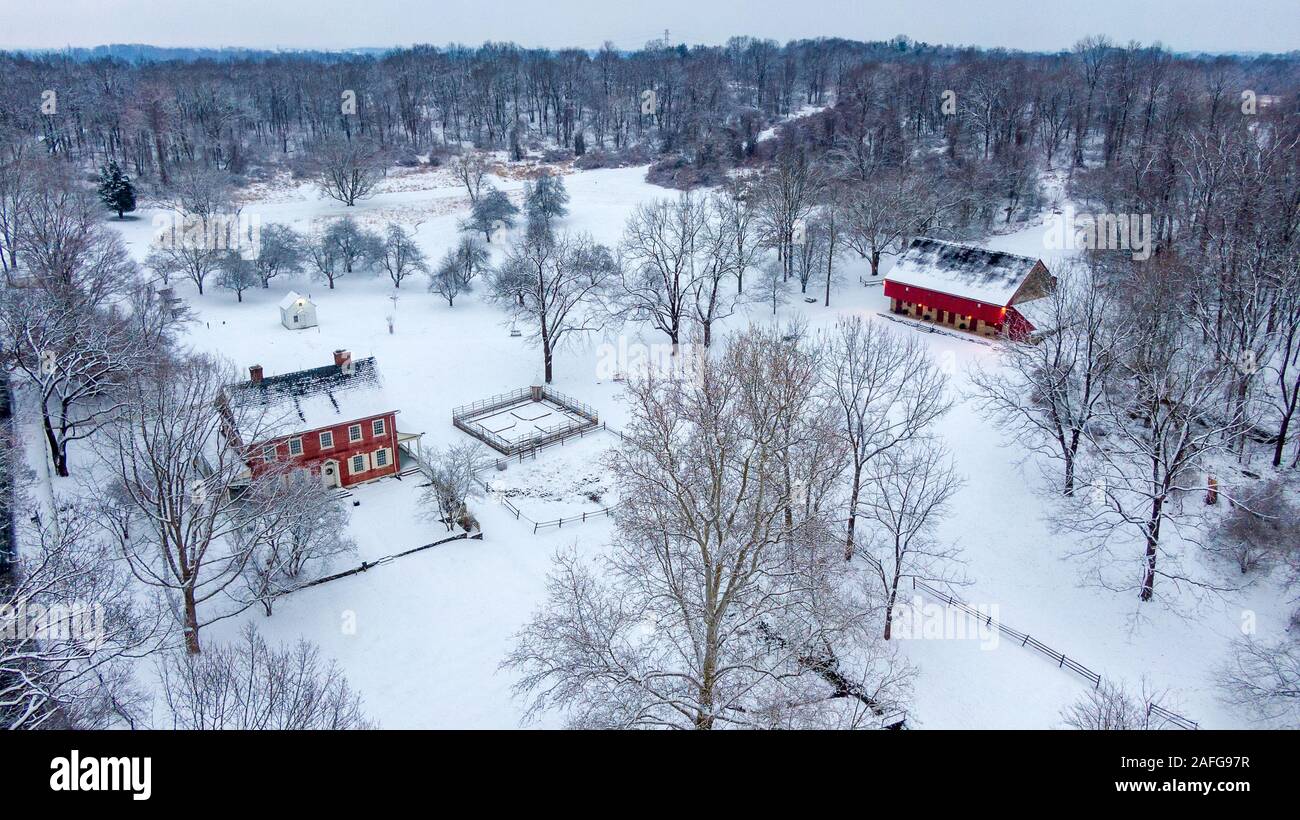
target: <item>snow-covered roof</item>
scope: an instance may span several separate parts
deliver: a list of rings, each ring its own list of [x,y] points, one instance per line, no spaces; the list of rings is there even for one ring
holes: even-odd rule
[[[280,302],[279,305],[280,309],[290,309],[297,300],[302,299],[307,302],[311,300],[294,291],[290,290],[287,294]]]
[[[353,361],[349,372],[337,364],[262,378],[259,382],[247,381],[228,386],[229,401],[236,410],[236,419],[252,429],[240,429],[240,436],[247,443],[309,431],[396,411],[396,407],[388,400],[374,357]]]
[[[973,246],[925,238],[915,239],[886,276],[889,281],[994,305],[1007,306],[1039,260],[1034,258],[990,250]]]

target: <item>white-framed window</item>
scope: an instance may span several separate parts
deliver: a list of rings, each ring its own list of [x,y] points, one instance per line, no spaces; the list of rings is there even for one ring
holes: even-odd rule
[[[296,456],[301,455],[303,451],[302,441],[301,437],[296,437],[289,440],[288,445],[288,450],[291,456]]]
[[[329,449],[333,447],[333,435],[332,431],[324,431],[319,434],[319,444],[321,449]]]
[[[362,440],[362,429],[360,424],[349,425],[348,432],[349,441],[355,442]]]
[[[376,419],[372,421],[372,431],[374,436],[384,436],[386,431],[385,420],[381,418],[382,419]]]
[[[278,450],[275,444],[268,444],[263,446],[263,459],[267,462],[272,462],[277,460],[278,456]]]
[[[391,462],[391,454],[389,448],[383,448],[373,452],[373,462],[376,469],[383,468],[389,466]]]
[[[356,474],[368,471],[368,459],[366,454],[357,454],[350,457],[348,462],[350,474]]]

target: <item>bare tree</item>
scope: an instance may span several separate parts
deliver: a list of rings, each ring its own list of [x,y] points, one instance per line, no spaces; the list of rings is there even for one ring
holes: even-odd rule
[[[1048,306],[1036,338],[1006,341],[996,370],[976,369],[971,378],[986,406],[991,408],[1000,427],[1012,435],[1016,442],[1061,463],[1063,472],[1060,482],[1062,495],[1073,496],[1076,484],[1076,466],[1086,431],[1100,412],[1108,381],[1116,364],[1111,324],[1112,308],[1111,297],[1084,272],[1078,269],[1063,277],[1055,291],[1043,302]]]
[[[275,497],[252,502],[254,507],[265,511],[266,525],[255,528],[256,541],[249,546],[250,554],[244,569],[245,584],[251,597],[262,605],[266,616],[272,615],[275,599],[296,589],[306,580],[305,571],[323,572],[334,558],[355,553],[356,545],[347,530],[349,515],[334,494],[308,471],[298,470],[285,475],[283,484],[261,484],[252,492],[273,493]]]
[[[1258,720],[1273,723],[1281,727],[1292,728],[1300,727],[1300,643],[1287,639],[1277,643],[1264,643],[1245,637],[1238,641],[1228,662],[1223,666],[1218,675],[1222,699],[1231,704],[1243,707]]]
[[[413,274],[427,271],[427,263],[425,255],[416,242],[412,233],[409,233],[396,223],[389,223],[381,245],[379,249],[378,262],[393,282],[395,288],[400,288],[401,281]]]
[[[488,266],[489,256],[486,248],[474,237],[468,236],[462,238],[455,248],[447,252],[430,278],[429,290],[447,300],[449,307],[453,307],[455,298],[462,293],[471,289],[474,280]]]
[[[269,463],[250,474],[251,457],[243,443],[273,438],[273,422],[259,406],[233,406],[224,399],[226,386],[236,381],[234,370],[214,359],[199,356],[160,363],[155,371],[138,374],[128,386],[128,399],[116,423],[106,428],[96,442],[101,464],[101,518],[117,549],[137,579],[164,592],[175,610],[188,652],[200,652],[200,627],[231,612],[200,614],[200,605],[231,598],[224,593],[240,577],[254,544],[279,527],[285,511],[281,463]]]
[[[960,552],[955,546],[945,545],[934,538],[933,532],[949,508],[949,503],[962,483],[947,459],[938,452],[933,442],[913,441],[884,453],[870,463],[865,476],[865,488],[859,504],[863,514],[874,527],[862,553],[881,589],[885,600],[884,640],[891,638],[894,610],[902,583],[908,579],[945,584],[962,583],[957,568]]]
[[[123,385],[132,369],[145,366],[155,354],[148,337],[137,334],[137,327],[121,314],[56,297],[41,290],[16,289],[6,292],[0,300],[0,332],[4,335],[5,363],[33,389],[41,412],[42,427],[57,476],[69,476],[68,449],[72,442],[88,439],[113,418],[125,404]]]
[[[41,174],[38,160],[33,156],[34,151],[25,140],[7,140],[0,155],[0,268],[9,284],[13,284],[13,278],[17,271],[19,258],[19,239],[31,200],[37,195],[41,187],[38,178]]]
[[[306,258],[312,274],[317,280],[324,281],[328,284],[329,289],[334,289],[337,279],[346,274],[339,259],[339,252],[335,245],[327,239],[325,234],[321,232],[307,238],[304,247]]]
[[[62,171],[48,171],[31,181],[38,189],[24,194],[12,253],[22,255],[25,272],[40,288],[69,303],[76,302],[94,307],[106,305],[122,295],[136,279],[137,268],[117,233],[102,226],[91,194],[81,188]]]
[[[629,218],[620,246],[622,264],[616,301],[623,317],[647,322],[666,335],[674,346],[679,344],[696,279],[704,271],[697,271],[697,253],[709,247],[706,237],[708,212],[705,201],[686,192],[676,200],[659,200],[639,205]]]
[[[1277,436],[1272,461],[1274,467],[1282,466],[1286,447],[1291,439],[1291,427],[1297,420],[1297,412],[1300,408],[1300,253],[1293,254],[1289,271],[1279,283],[1275,308],[1274,357],[1269,366],[1273,376],[1270,398],[1277,424]],[[1300,461],[1300,449],[1297,449],[1297,461]]]
[[[743,268],[749,266],[752,248],[746,248],[743,241],[738,241],[735,233],[738,229],[725,205],[716,197],[711,201],[697,250],[696,271],[689,284],[691,314],[700,332],[701,343],[707,348],[712,345],[714,324],[734,314],[741,301],[741,294],[724,287],[726,280],[734,276],[739,281],[743,276]]]
[[[597,244],[585,235],[562,234],[554,237],[531,236],[511,249],[499,269],[493,274],[491,284],[493,298],[514,317],[532,326],[533,338],[542,350],[546,383],[552,382],[554,354],[570,336],[598,329],[601,311],[601,300],[617,270],[616,263],[608,248]]]
[[[192,243],[182,237],[177,243],[168,239],[152,247],[145,261],[145,265],[156,274],[163,284],[169,284],[173,278],[185,278],[194,283],[200,295],[204,294],[204,289],[209,277],[221,270],[230,252],[219,247]]]
[[[572,726],[609,728],[846,727],[862,725],[861,718],[898,701],[901,680],[891,656],[864,629],[870,604],[856,595],[837,550],[825,536],[829,523],[825,484],[813,483],[794,500],[788,468],[811,459],[803,441],[789,436],[818,402],[814,393],[803,388],[816,361],[774,332],[752,331],[730,344],[720,356],[701,359],[695,378],[660,381],[653,375],[631,384],[632,419],[610,466],[620,481],[621,504],[613,550],[598,568],[570,553],[561,554],[550,577],[546,604],[520,633],[505,665],[522,673],[515,691],[530,696],[529,715],[550,707],[562,709]]]
[[[77,505],[64,505],[59,509],[35,514],[21,533],[26,549],[11,572],[0,577],[0,727],[8,729],[134,727],[141,718],[144,694],[137,688],[131,666],[132,659],[151,652],[162,633],[160,614],[133,595],[128,575],[96,533],[87,510]]]
[[[237,301],[242,303],[242,296],[245,291],[256,287],[263,281],[262,277],[254,263],[237,253],[227,252],[221,258],[219,265],[218,285],[222,288],[236,293]]]
[[[1211,528],[1205,547],[1211,553],[1231,561],[1242,574],[1271,567],[1288,558],[1286,545],[1300,544],[1300,507],[1288,499],[1289,484],[1279,479],[1259,483],[1245,492],[1234,493],[1232,509]]]
[[[761,289],[754,291],[752,297],[755,303],[760,303],[771,306],[771,310],[773,317],[777,315],[779,307],[787,303],[789,296],[786,285],[787,271],[781,261],[771,260],[764,264],[760,270],[761,276]]]
[[[903,244],[920,229],[928,197],[924,182],[913,173],[905,169],[874,174],[870,180],[846,189],[842,198],[845,224],[845,242],[854,250],[870,261],[872,277],[879,275],[879,267],[882,255],[891,250],[900,250]]]
[[[452,169],[458,180],[465,186],[472,205],[477,203],[480,194],[489,171],[489,163],[486,155],[481,152],[473,151],[468,151],[456,157],[451,164]]]
[[[363,702],[334,662],[323,661],[316,645],[300,640],[295,646],[270,647],[251,624],[246,626],[235,643],[219,645],[198,656],[179,652],[165,655],[159,664],[163,701],[172,729],[195,730],[337,730],[374,728],[363,712]]]
[[[855,316],[838,320],[824,359],[823,383],[838,417],[838,437],[850,457],[845,560],[853,558],[860,499],[868,466],[878,457],[907,442],[928,439],[930,426],[952,406],[945,394],[945,375],[913,337],[904,338],[877,323]]]
[[[446,449],[422,450],[418,459],[423,473],[429,484],[423,495],[422,501],[431,514],[450,531],[458,525],[467,533],[478,529],[478,524],[467,505],[471,498],[480,495],[482,487],[477,474],[489,463],[483,446],[476,442],[449,445]]]
[[[354,206],[357,200],[373,196],[376,188],[386,175],[390,159],[387,150],[376,143],[358,137],[350,139],[329,139],[317,147],[314,157],[316,168],[316,184],[321,193],[349,207]]]
[[[260,283],[263,288],[269,288],[271,280],[284,274],[293,274],[302,270],[305,254],[303,238],[290,226],[279,224],[271,224],[261,229],[259,252],[251,261],[258,274]]]
[[[723,184],[713,198],[714,217],[723,226],[716,231],[729,235],[734,245],[734,252],[731,256],[731,264],[736,278],[737,294],[744,292],[744,276],[754,264],[761,250],[758,234],[759,230],[756,200],[757,195],[752,185],[742,177],[731,177]]]
[[[793,271],[793,245],[800,226],[809,215],[827,179],[824,170],[814,165],[805,154],[795,149],[788,149],[777,158],[772,168],[754,183],[755,202],[761,225],[768,244],[775,249],[783,270],[783,279],[788,279]]]
[[[1138,693],[1131,692],[1124,684],[1103,679],[1096,688],[1087,690],[1078,700],[1062,711],[1062,721],[1067,727],[1087,731],[1127,731],[1157,728],[1152,726],[1150,714],[1152,705],[1159,705],[1160,696],[1149,690],[1145,682]]]
[[[1086,536],[1080,554],[1097,560],[1097,580],[1108,588],[1131,589],[1130,573],[1111,578],[1112,544],[1137,535],[1143,545],[1138,593],[1142,602],[1154,598],[1156,578],[1163,577],[1176,584],[1213,591],[1215,584],[1192,576],[1165,531],[1179,528],[1190,515],[1179,502],[1185,494],[1204,494],[1208,483],[1198,468],[1233,439],[1241,419],[1223,413],[1222,392],[1230,366],[1204,351],[1183,314],[1174,307],[1180,299],[1180,281],[1167,269],[1153,267],[1134,274],[1126,293],[1123,348],[1113,347],[1116,366],[1099,407],[1097,423],[1084,430],[1089,444],[1089,498],[1079,498],[1061,524]]]
[[[351,216],[346,218],[333,220],[324,232],[323,241],[330,245],[342,269],[336,275],[349,274],[359,269],[368,268],[380,259],[383,251],[383,240],[376,234],[362,227]]]

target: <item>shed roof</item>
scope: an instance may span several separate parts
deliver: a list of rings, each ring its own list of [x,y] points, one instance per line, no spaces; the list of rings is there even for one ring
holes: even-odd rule
[[[925,238],[915,239],[887,275],[887,280],[988,304],[1007,306],[1040,260],[1035,258],[995,251],[973,246]]]
[[[280,310],[289,309],[297,300],[301,299],[308,303],[312,303],[310,299],[296,292],[291,290],[286,295],[279,303]]]

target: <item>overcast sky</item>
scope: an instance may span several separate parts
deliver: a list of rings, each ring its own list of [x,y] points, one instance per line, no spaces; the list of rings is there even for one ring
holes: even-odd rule
[[[0,0],[0,48],[43,48],[141,42],[161,46],[332,48],[509,41],[531,46],[595,48],[608,39],[621,48],[636,48],[668,29],[673,42],[720,43],[737,33],[784,40],[831,35],[854,39],[886,39],[900,33],[929,42],[1049,50],[1067,48],[1085,34],[1103,33],[1118,41],[1159,42],[1178,51],[1287,51],[1300,49],[1300,0],[873,0],[428,0]]]

